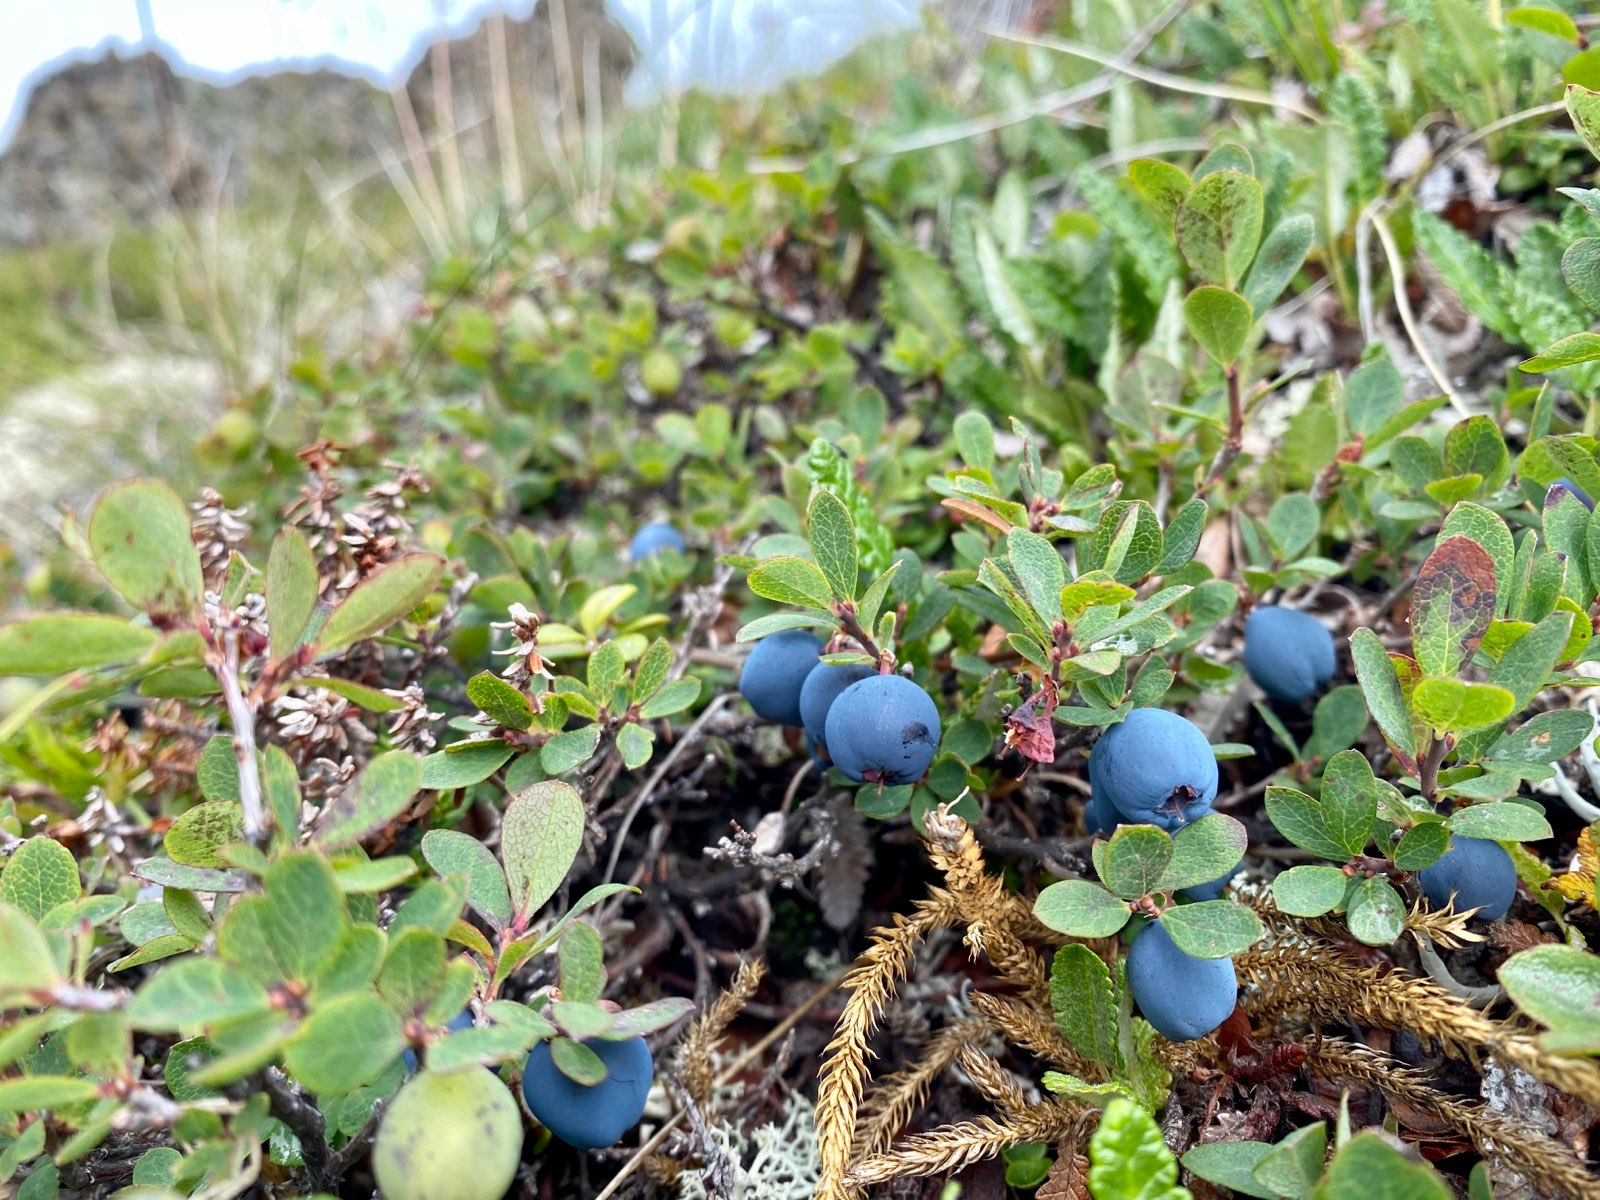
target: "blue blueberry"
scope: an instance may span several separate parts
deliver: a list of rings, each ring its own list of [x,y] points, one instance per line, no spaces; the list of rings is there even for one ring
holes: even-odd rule
[[[1179,899],[1192,902],[1211,901],[1220,899],[1227,884],[1239,875],[1244,868],[1241,860],[1232,870],[1215,880],[1179,890],[1176,894]]]
[[[642,1037],[618,1041],[590,1039],[581,1043],[598,1055],[607,1068],[607,1078],[592,1086],[580,1084],[563,1075],[553,1061],[549,1042],[541,1042],[532,1049],[525,1063],[521,1087],[530,1113],[566,1144],[581,1149],[597,1149],[614,1145],[642,1116],[653,1079],[653,1058]]]
[[[1158,919],[1139,932],[1128,951],[1127,964],[1130,990],[1142,1016],[1163,1036],[1172,1041],[1192,1040],[1210,1033],[1232,1014],[1237,1002],[1238,982],[1232,959],[1196,959],[1179,949]]]
[[[1545,508],[1549,507],[1559,499],[1556,489],[1563,489],[1573,495],[1591,512],[1594,508],[1594,501],[1588,493],[1569,478],[1563,477],[1556,481],[1547,492],[1545,502]]]
[[[1097,792],[1093,792],[1085,807],[1084,816],[1087,832],[1092,835],[1103,837],[1109,837],[1121,822],[1116,809]]]
[[[1419,881],[1431,905],[1442,908],[1455,894],[1455,906],[1458,911],[1479,907],[1478,917],[1487,920],[1499,920],[1506,915],[1516,894],[1517,884],[1516,868],[1508,852],[1496,841],[1452,836],[1449,848],[1433,865],[1419,872]]]
[[[800,692],[800,715],[809,743],[826,755],[825,725],[828,711],[841,692],[852,684],[876,674],[875,667],[865,664],[837,665],[819,665],[808,674]]]
[[[1245,624],[1244,663],[1251,678],[1273,699],[1290,703],[1298,703],[1314,695],[1334,674],[1336,663],[1333,637],[1324,625],[1308,614],[1278,606],[1261,606],[1252,611]]]
[[[1177,714],[1154,708],[1133,709],[1123,721],[1106,729],[1092,750],[1088,765],[1092,793],[1116,810],[1122,823],[1155,824],[1171,833],[1208,812],[1217,792],[1219,777],[1215,756],[1204,734],[1191,722]]]
[[[941,731],[939,714],[931,698],[921,687],[903,676],[875,674],[845,687],[829,709],[825,724],[825,744],[835,766],[852,780],[893,786],[915,782],[925,774],[937,750]]]
[[[786,630],[771,635],[757,642],[745,661],[738,688],[758,715],[785,725],[796,726],[801,724],[800,692],[807,677],[817,665],[824,644],[814,634],[804,630]]]
[[[654,522],[642,526],[634,535],[630,544],[630,557],[637,562],[669,549],[681,554],[685,552],[686,546],[681,533],[670,523]]]
[[[473,1018],[470,1009],[464,1009],[449,1021],[445,1027],[449,1031],[454,1032],[464,1030],[473,1027]],[[415,1051],[409,1048],[403,1051],[402,1057],[408,1073],[416,1072],[418,1065],[418,1061]]]

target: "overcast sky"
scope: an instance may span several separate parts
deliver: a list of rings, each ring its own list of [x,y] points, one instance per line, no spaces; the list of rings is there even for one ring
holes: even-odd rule
[[[167,57],[188,73],[223,81],[257,71],[329,59],[382,85],[401,79],[441,29],[463,34],[488,11],[531,12],[533,0],[43,0],[0,0],[0,148],[7,144],[33,82],[68,61],[141,44],[141,10]],[[607,0],[615,17],[628,28],[645,55],[640,85],[754,90],[821,67],[868,35],[916,21],[917,0]]]

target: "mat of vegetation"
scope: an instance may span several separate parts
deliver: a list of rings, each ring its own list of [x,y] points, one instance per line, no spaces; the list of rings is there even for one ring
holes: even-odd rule
[[[201,442],[67,515],[52,556],[5,566],[17,608],[0,645],[0,1172],[19,1197],[805,1197],[1574,1197],[1600,1195],[1600,957],[1596,634],[1600,263],[1600,55],[1567,11],[1414,0],[1390,6],[1260,3],[1091,5],[976,51],[934,30],[758,107],[686,103],[672,165],[439,264],[399,350],[334,361],[307,347],[287,377],[240,399]],[[901,66],[890,83],[865,81],[859,63]]]

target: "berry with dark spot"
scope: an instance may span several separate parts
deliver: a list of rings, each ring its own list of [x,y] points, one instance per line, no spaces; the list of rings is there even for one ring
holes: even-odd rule
[[[1450,901],[1453,893],[1457,911],[1479,908],[1478,917],[1485,920],[1499,920],[1506,915],[1516,894],[1517,878],[1516,868],[1508,852],[1496,841],[1452,835],[1449,848],[1435,863],[1419,872],[1419,881],[1431,905],[1439,909]]]
[[[1225,1021],[1236,1007],[1238,986],[1234,965],[1230,958],[1202,959],[1190,956],[1176,945],[1158,919],[1141,930],[1133,940],[1127,958],[1129,988],[1142,1016],[1162,1035],[1172,1041],[1192,1040],[1210,1033]]]
[[[682,554],[686,549],[686,544],[680,532],[668,522],[654,522],[642,526],[634,535],[630,544],[630,557],[636,562],[656,555],[667,549]]]
[[[608,1070],[605,1080],[591,1086],[572,1081],[555,1066],[549,1042],[540,1042],[529,1054],[523,1071],[522,1090],[529,1110],[536,1119],[565,1143],[579,1149],[597,1149],[614,1145],[642,1116],[653,1078],[653,1058],[642,1037],[616,1041],[589,1039],[582,1043],[599,1057]]]
[[[800,715],[810,746],[825,757],[827,753],[825,732],[827,714],[837,697],[850,685],[876,674],[875,668],[865,664],[834,665],[822,664],[808,674],[800,691]]]
[[[1336,665],[1334,642],[1329,630],[1309,614],[1278,606],[1260,606],[1252,611],[1245,624],[1244,662],[1251,679],[1272,698],[1287,703],[1297,703],[1311,697],[1332,678]]]
[[[926,691],[904,676],[876,674],[847,686],[830,706],[825,723],[825,743],[834,765],[852,780],[893,786],[915,782],[925,774],[937,750],[941,731],[939,713]]]
[[[801,724],[800,693],[807,676],[818,666],[823,644],[814,634],[804,630],[786,630],[771,635],[757,642],[744,663],[738,687],[756,713],[766,719],[793,726]]]
[[[1198,727],[1180,715],[1156,708],[1137,708],[1102,734],[1088,760],[1091,791],[1116,811],[1119,823],[1154,824],[1171,833],[1208,812],[1217,792],[1219,779],[1216,759],[1209,743]]]

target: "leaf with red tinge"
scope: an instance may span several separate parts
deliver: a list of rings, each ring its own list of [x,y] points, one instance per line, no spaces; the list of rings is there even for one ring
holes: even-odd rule
[[[1496,586],[1494,561],[1483,547],[1466,536],[1452,536],[1440,542],[1424,563],[1413,589],[1411,621],[1415,657],[1425,676],[1450,676],[1475,652],[1493,618]]]

